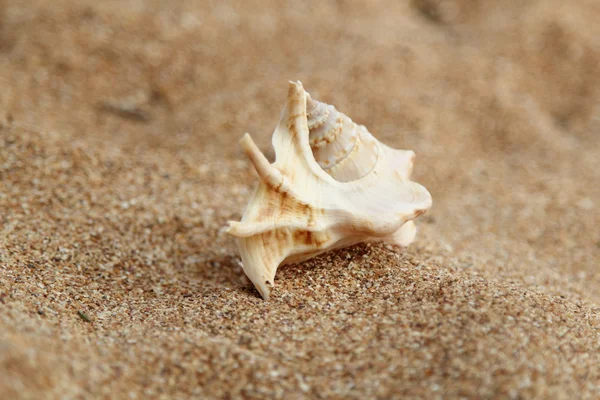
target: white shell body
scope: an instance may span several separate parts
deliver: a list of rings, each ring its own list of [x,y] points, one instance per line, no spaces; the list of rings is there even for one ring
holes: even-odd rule
[[[240,222],[230,221],[226,232],[237,237],[244,271],[265,299],[270,298],[267,283],[273,285],[276,271],[279,265],[302,261],[327,251],[374,239],[405,246],[414,240],[416,230],[412,220],[430,208],[432,201],[430,194],[423,186],[409,180],[415,154],[411,151],[393,149],[379,142],[362,126],[356,124],[332,106],[312,100],[300,82],[290,82],[287,103],[272,138],[277,160],[271,165],[247,133],[239,142],[260,176],[260,182]]]

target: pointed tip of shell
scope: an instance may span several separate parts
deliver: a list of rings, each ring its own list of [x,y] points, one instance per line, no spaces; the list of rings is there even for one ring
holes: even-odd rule
[[[242,263],[242,267],[246,275],[254,285],[264,299],[268,301],[270,290],[269,285],[274,286],[274,278],[278,267],[288,254],[288,248],[275,241],[270,240],[270,235],[264,236],[261,234],[245,237],[238,238],[238,246],[240,253]]]
[[[265,301],[269,301],[270,297],[270,291],[268,285],[267,287],[267,283],[271,285],[272,287],[274,284],[274,282],[266,281],[259,284],[260,283],[255,283],[254,285],[259,292],[262,297]]]
[[[233,236],[238,237],[240,236],[238,232],[239,228],[239,227],[241,223],[237,221],[229,220],[231,221],[227,221],[225,226],[221,228],[221,231],[227,234]]]
[[[247,268],[243,265],[243,268],[246,274],[260,294],[265,301],[268,301],[270,297],[270,290],[269,285],[274,287],[274,279],[266,277],[261,272],[257,278],[256,274],[259,271],[254,271]]]
[[[414,208],[414,216],[410,219],[414,219],[421,215],[425,213],[432,207],[433,201],[432,197],[429,191],[423,186],[415,182],[412,182],[413,190],[413,195],[415,200],[419,205]]]
[[[301,81],[297,80],[298,81],[289,81],[288,97],[294,96],[304,92],[303,83],[302,85]]]

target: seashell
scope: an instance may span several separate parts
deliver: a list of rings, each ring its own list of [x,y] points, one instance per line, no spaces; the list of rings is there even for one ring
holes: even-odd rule
[[[272,138],[276,161],[271,165],[247,132],[240,141],[241,147],[252,163],[260,178],[259,184],[240,222],[230,221],[226,231],[237,238],[244,271],[266,301],[270,298],[267,283],[273,285],[277,268],[281,265],[303,261],[327,251],[370,240],[382,240],[405,247],[414,240],[416,229],[412,220],[430,208],[432,201],[430,194],[423,186],[409,180],[415,155],[412,151],[393,149],[376,140],[364,126],[355,123],[332,106],[313,100],[299,82],[290,82],[287,102]]]

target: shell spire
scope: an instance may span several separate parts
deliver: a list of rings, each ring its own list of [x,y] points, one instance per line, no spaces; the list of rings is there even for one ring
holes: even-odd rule
[[[307,122],[309,130],[309,141],[314,156],[320,166],[329,174],[339,181],[346,182],[358,179],[369,173],[374,167],[377,162],[379,153],[376,139],[364,127],[357,124],[344,114],[340,112],[333,106],[314,100],[307,93]]]
[[[277,160],[271,165],[247,133],[239,143],[259,174],[260,182],[240,222],[230,221],[226,231],[237,238],[244,271],[265,299],[269,298],[269,284],[273,286],[276,270],[280,265],[302,261],[327,251],[369,240],[382,240],[405,246],[414,240],[416,230],[412,220],[429,209],[432,203],[431,194],[422,186],[409,180],[415,155],[412,151],[392,149],[376,140],[365,127],[357,124],[330,105],[313,100],[299,82],[290,82],[287,103],[272,138]]]

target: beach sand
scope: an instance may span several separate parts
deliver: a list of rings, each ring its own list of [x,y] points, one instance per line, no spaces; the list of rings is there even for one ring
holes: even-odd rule
[[[240,2],[0,0],[0,399],[137,398],[340,398],[486,398],[600,399],[600,24],[600,4],[596,1],[447,0],[316,2],[244,1]],[[313,97],[334,105],[390,146],[416,151],[414,179],[429,189],[435,204],[418,222],[418,240],[406,250],[375,243],[354,246],[278,270],[270,302],[263,301],[243,273],[234,239],[220,232],[227,220],[239,220],[258,179],[236,143],[246,131],[271,158],[270,138],[284,104],[289,80],[301,80]]]

